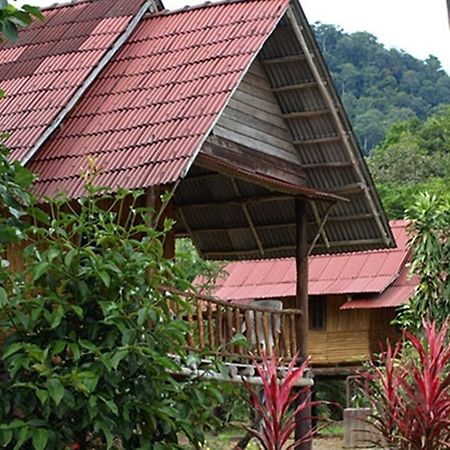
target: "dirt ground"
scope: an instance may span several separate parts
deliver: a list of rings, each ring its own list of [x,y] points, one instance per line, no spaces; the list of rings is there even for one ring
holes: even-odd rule
[[[320,438],[316,438],[313,443],[313,450],[340,450],[344,448],[343,445],[343,441],[341,437],[322,437]]]

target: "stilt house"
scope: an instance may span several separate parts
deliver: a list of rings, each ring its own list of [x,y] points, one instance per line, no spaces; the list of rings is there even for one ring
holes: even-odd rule
[[[169,191],[173,197],[165,212],[176,219],[175,236],[189,236],[205,258],[233,260],[296,257],[296,298],[289,313],[276,311],[282,321],[290,321],[289,336],[282,333],[277,338],[286,358],[298,349],[304,358],[308,354],[307,255],[392,247],[395,243],[376,192],[345,113],[300,4],[295,0],[248,0],[211,4],[167,12],[158,0],[84,0],[43,10],[47,21],[38,22],[22,31],[19,41],[0,45],[0,85],[8,94],[0,103],[0,130],[8,132],[12,157],[27,165],[38,177],[34,189],[37,196],[52,196],[61,191],[75,199],[83,194],[82,167],[94,160],[99,172],[96,183],[105,186],[147,190],[147,204],[154,204],[159,192]],[[201,331],[196,345],[213,347],[219,344],[222,353],[241,356],[230,343],[230,334],[241,331],[253,308],[230,308],[219,303],[205,309],[203,298],[197,314]]]
[[[380,351],[380,345],[388,339],[397,340],[400,334],[391,322],[395,317],[396,308],[408,302],[418,282],[417,278],[409,276],[410,252],[407,247],[407,221],[391,221],[390,225],[398,248],[343,254],[311,256],[309,260],[309,350],[315,374],[342,375],[351,373],[372,354]],[[250,261],[229,263],[223,269],[223,276],[216,281],[214,286],[208,286],[208,291],[218,298],[233,304],[258,305],[280,301],[284,310],[295,306],[296,284],[296,271],[294,258],[281,259]],[[200,277],[196,283],[203,283]]]

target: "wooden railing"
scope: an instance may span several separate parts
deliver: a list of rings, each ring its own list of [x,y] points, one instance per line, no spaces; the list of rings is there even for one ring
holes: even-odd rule
[[[274,353],[285,360],[290,360],[297,352],[296,322],[301,312],[297,310],[287,309],[282,310],[264,307],[253,304],[234,304],[206,295],[169,289],[173,294],[185,298],[191,306],[188,312],[179,308],[175,302],[169,300],[171,310],[178,318],[182,318],[189,323],[189,331],[187,339],[188,347],[191,350],[218,355],[226,360],[233,360],[246,362],[250,360],[250,354],[258,358],[265,353],[269,355]]]

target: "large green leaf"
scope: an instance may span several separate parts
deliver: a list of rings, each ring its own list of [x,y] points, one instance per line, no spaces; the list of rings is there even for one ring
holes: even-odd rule
[[[48,441],[49,433],[48,435],[48,430],[44,428],[39,428],[37,429],[33,429],[31,433],[32,438],[32,442],[35,450],[41,450],[45,449]]]
[[[3,26],[2,31],[6,38],[11,41],[13,42],[17,41],[18,37],[19,36],[17,27],[10,19],[6,18],[3,23]]]
[[[47,380],[47,387],[50,397],[52,398],[56,405],[59,405],[64,396],[65,389],[61,382],[57,379],[55,378],[51,378]]]

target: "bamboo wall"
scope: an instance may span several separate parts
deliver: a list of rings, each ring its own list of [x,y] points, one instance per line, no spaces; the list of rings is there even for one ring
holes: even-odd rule
[[[310,352],[313,365],[326,365],[352,363],[368,357],[369,353],[370,317],[370,311],[361,310],[347,311],[343,311],[339,309],[347,300],[346,296],[328,296],[326,300],[326,330],[321,331],[310,330]],[[314,302],[314,297],[309,300]]]
[[[393,325],[391,325],[392,321],[395,317],[395,308],[381,308],[372,310],[371,311],[370,344],[370,349],[372,353],[376,353],[380,352],[380,349],[386,347],[386,341],[388,338],[391,342],[395,342],[401,338],[401,332]]]
[[[385,342],[387,338],[394,340],[399,338],[399,332],[390,324],[396,312],[391,308],[371,310],[352,310],[344,311],[339,308],[348,300],[345,295],[332,295],[326,297],[326,330],[310,330],[309,349],[312,365],[331,365],[356,363],[368,358],[371,353],[380,351],[380,342]],[[294,308],[294,299],[285,299],[284,308]],[[314,296],[309,300],[314,302]]]

